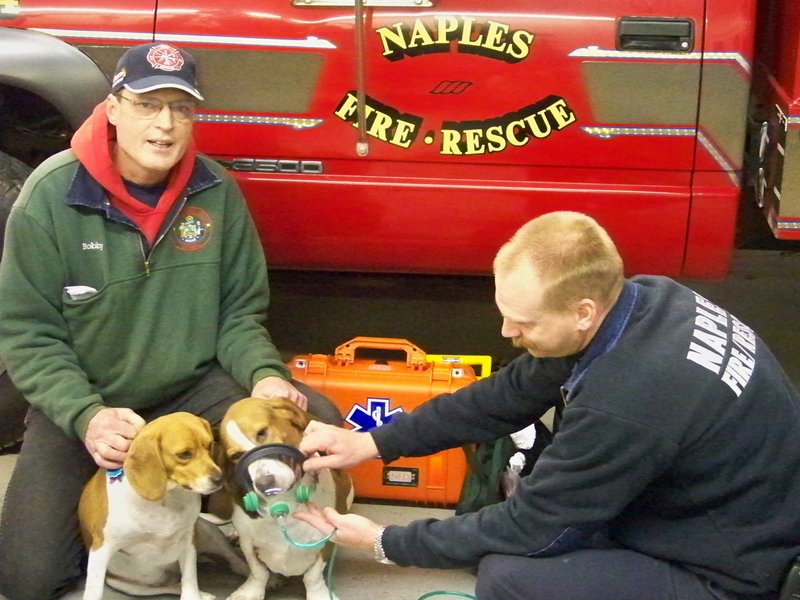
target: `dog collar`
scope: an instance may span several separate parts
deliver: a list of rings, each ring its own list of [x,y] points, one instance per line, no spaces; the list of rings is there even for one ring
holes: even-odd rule
[[[124,477],[124,473],[123,468],[118,468],[114,469],[109,469],[105,471],[107,475],[109,483],[114,484],[112,483],[117,483],[122,481]]]

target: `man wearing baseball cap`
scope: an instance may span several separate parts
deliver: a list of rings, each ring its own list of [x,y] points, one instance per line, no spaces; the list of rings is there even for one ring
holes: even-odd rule
[[[329,422],[339,424],[342,418],[331,401],[291,378],[265,327],[269,295],[266,266],[260,242],[239,188],[221,166],[196,152],[191,131],[199,100],[194,59],[186,52],[163,42],[131,47],[119,60],[110,92],[73,136],[70,149],[48,159],[31,174],[10,214],[0,272],[0,355],[14,383],[29,403],[25,436],[5,500],[0,527],[0,592],[10,600],[42,600],[63,594],[80,575],[84,553],[78,534],[76,510],[82,487],[97,468],[121,468],[132,438],[146,421],[177,410],[192,412],[217,425],[230,404],[243,397],[285,396]]]
[[[127,51],[119,60],[112,83],[112,94],[117,94],[124,88],[134,93],[141,94],[155,90],[168,88],[181,89],[200,101],[205,100],[196,87],[196,67],[191,55],[167,44],[156,43],[134,47]]]

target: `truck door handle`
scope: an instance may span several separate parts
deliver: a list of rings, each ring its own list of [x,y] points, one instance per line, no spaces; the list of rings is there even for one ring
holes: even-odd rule
[[[649,18],[625,17],[618,20],[617,25],[617,49],[628,51],[679,52],[691,52],[694,44],[694,23],[692,19],[674,18]]]

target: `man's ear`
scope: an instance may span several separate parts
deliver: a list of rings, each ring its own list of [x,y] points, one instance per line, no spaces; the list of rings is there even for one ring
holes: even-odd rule
[[[117,116],[119,108],[119,100],[112,96],[114,95],[109,94],[106,100],[106,113],[109,123],[115,126],[117,125]]]
[[[577,302],[576,311],[576,322],[577,328],[581,331],[586,331],[590,329],[595,325],[595,321],[598,315],[598,308],[596,303],[593,299],[585,298]]]

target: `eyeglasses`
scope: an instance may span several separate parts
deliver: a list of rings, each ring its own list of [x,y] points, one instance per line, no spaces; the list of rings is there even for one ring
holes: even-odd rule
[[[126,100],[131,103],[134,113],[141,118],[154,119],[160,114],[164,107],[165,103],[156,98],[151,98],[144,100],[134,100],[120,94],[114,97]],[[165,105],[168,106],[172,116],[176,121],[183,122],[192,121],[195,115],[197,104],[190,100],[177,100]]]

